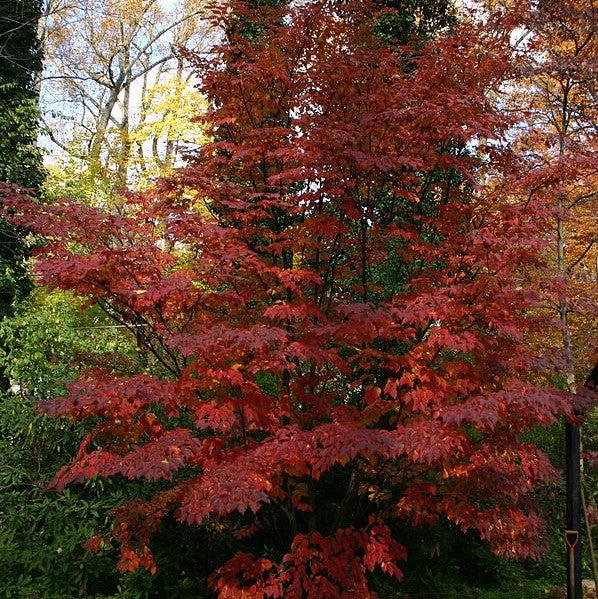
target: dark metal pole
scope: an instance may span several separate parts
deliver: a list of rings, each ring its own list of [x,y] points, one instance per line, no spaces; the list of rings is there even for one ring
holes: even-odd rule
[[[580,474],[581,458],[580,454],[581,438],[581,431],[579,426],[575,426],[567,422],[566,427],[566,519],[566,526],[565,537],[567,552],[567,599],[582,599],[581,546],[581,495]],[[596,363],[584,384],[584,388],[591,391],[598,391],[598,363]]]
[[[567,552],[567,599],[582,599],[581,558],[581,506],[580,483],[580,427],[566,422],[566,527],[565,536]]]
[[[581,428],[567,423],[565,433],[565,452],[567,479],[567,507],[566,511],[567,527],[565,531],[565,539],[567,547],[567,599],[582,599],[581,570],[581,514],[585,515],[586,529],[590,550],[592,554],[592,571],[596,580],[596,569],[591,541],[591,531],[588,524],[586,507],[583,500],[581,484]],[[597,361],[582,387],[594,395],[594,406],[596,401],[596,393],[598,389],[598,363]],[[579,412],[576,416],[582,416]]]

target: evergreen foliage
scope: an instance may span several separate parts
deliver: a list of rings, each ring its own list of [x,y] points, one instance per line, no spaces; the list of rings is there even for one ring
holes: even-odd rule
[[[37,25],[41,8],[41,0],[12,0],[0,3],[0,181],[10,182],[20,187],[38,191],[43,180],[41,152],[36,145],[38,130],[38,111],[35,78],[41,67],[41,54],[37,33]],[[28,248],[23,238],[23,230],[0,219],[0,319],[11,313],[14,304],[27,295],[31,286],[25,265]],[[8,387],[8,380],[2,375],[0,386]]]

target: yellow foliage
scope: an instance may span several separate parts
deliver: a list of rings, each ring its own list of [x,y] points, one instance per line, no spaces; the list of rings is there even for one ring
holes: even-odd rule
[[[143,186],[152,178],[169,174],[176,165],[176,160],[182,151],[205,144],[209,139],[204,127],[200,121],[194,119],[206,111],[208,104],[206,100],[190,83],[179,75],[159,82],[147,90],[141,122],[130,134],[132,153],[131,161],[140,174],[139,184]]]

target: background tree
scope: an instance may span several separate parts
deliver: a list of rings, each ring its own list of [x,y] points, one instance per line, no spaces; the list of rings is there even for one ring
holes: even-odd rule
[[[38,190],[43,180],[43,173],[41,155],[36,145],[38,126],[37,94],[34,85],[34,77],[41,67],[41,56],[37,35],[37,25],[40,14],[40,2],[36,0],[15,0],[3,2],[0,8],[0,181],[7,181],[24,188]],[[24,261],[27,253],[22,231],[0,219],[0,319],[11,313],[14,303],[25,296],[31,287]],[[5,390],[9,383],[4,374],[0,374],[0,386]]]
[[[199,25],[204,5],[184,0],[168,3],[151,0],[132,2],[128,0],[82,1],[72,2],[58,0],[49,4],[43,27],[44,50],[46,58],[42,86],[46,130],[53,144],[79,165],[79,175],[89,179],[98,190],[107,197],[117,190],[135,181],[135,165],[148,151],[153,162],[157,162],[159,151],[154,139],[148,139],[146,148],[139,138],[139,131],[151,127],[151,121],[143,121],[149,115],[147,103],[157,93],[151,89],[171,81],[181,91],[188,80],[188,74],[183,73],[181,59],[177,57],[177,48],[199,44],[210,28]],[[173,149],[184,142],[173,137],[170,127],[170,138],[160,139],[161,151],[160,162],[168,161],[170,169],[180,152],[175,156]],[[186,92],[188,99],[192,93],[190,83]]]
[[[29,189],[37,189],[43,181],[40,153],[36,146],[38,127],[37,94],[34,86],[36,74],[41,70],[41,55],[37,35],[37,25],[40,14],[40,2],[33,0],[14,0],[2,4],[0,15],[0,107],[2,111],[0,122],[2,129],[1,142],[0,180],[12,182]]]
[[[425,41],[442,31],[455,24],[456,13],[454,5],[450,0],[376,0],[375,5],[382,13],[376,28],[379,35],[388,42],[392,44],[398,44],[411,43],[415,40]]]
[[[185,152],[204,144],[208,141],[205,131],[200,122],[193,120],[208,109],[207,101],[192,85],[183,71],[183,64],[180,60],[176,72],[169,77],[164,77],[149,88],[143,88],[142,93],[139,122],[131,131],[129,135],[133,155],[130,162],[136,187],[148,184],[157,177],[172,174],[173,169],[183,163],[182,156]]]
[[[598,107],[596,92],[596,79],[593,69],[598,53],[596,9],[592,2],[563,3],[558,0],[547,0],[539,3],[533,12],[528,31],[529,39],[526,49],[526,78],[517,82],[520,93],[512,97],[519,102],[520,150],[529,168],[528,195],[542,195],[554,210],[554,225],[551,237],[552,284],[548,296],[548,308],[559,323],[553,334],[545,333],[542,339],[552,360],[552,368],[560,383],[573,391],[581,387],[595,364],[598,315],[598,238],[596,234],[596,216],[598,209],[596,122]],[[596,450],[595,425],[596,411],[587,415],[586,449]],[[584,485],[584,500],[591,508],[595,505],[596,483],[590,476]],[[598,585],[598,569],[594,560],[594,576]],[[591,547],[592,537],[589,529],[587,540]]]
[[[562,325],[561,337],[548,342],[562,347],[560,371],[574,388],[577,381],[584,381],[594,364],[593,359],[596,319],[597,243],[594,224],[598,198],[596,171],[596,118],[598,107],[596,96],[596,81],[591,69],[598,50],[595,7],[587,2],[562,3],[557,0],[547,0],[538,5],[528,32],[526,77],[519,80],[519,93],[513,94],[519,117],[519,149],[530,170],[529,194],[541,194],[554,205],[555,219],[552,252],[557,275],[557,287],[554,291],[553,306]]]

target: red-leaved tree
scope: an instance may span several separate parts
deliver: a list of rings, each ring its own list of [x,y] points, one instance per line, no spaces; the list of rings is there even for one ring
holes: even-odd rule
[[[145,195],[130,197],[125,215],[112,215],[69,201],[38,207],[14,198],[22,214],[16,220],[48,238],[34,262],[43,284],[85,295],[129,329],[152,359],[147,372],[122,377],[110,370],[70,384],[68,395],[40,405],[46,414],[97,422],[72,463],[61,468],[53,483],[57,489],[101,475],[166,482],[154,497],[124,504],[116,513],[112,534],[121,546],[120,569],[157,569],[148,544],[164,517],[172,513],[181,523],[225,526],[240,538],[255,535],[269,551],[258,555],[240,552],[211,575],[210,584],[220,597],[372,597],[367,575],[377,568],[398,579],[406,551],[389,529],[393,519],[411,520],[414,526],[431,525],[444,517],[464,531],[477,530],[497,554],[509,557],[537,556],[543,547],[542,522],[529,496],[536,483],[556,475],[544,454],[519,439],[522,431],[570,413],[567,395],[544,386],[525,336],[546,325],[534,311],[538,298],[530,291],[552,213],[534,196],[521,202],[520,175],[505,134],[510,124],[490,98],[510,70],[509,35],[515,23],[507,13],[468,23],[424,47],[388,48],[375,36],[376,12],[366,3],[323,1],[241,15],[242,6],[214,13],[228,36],[208,61],[195,57],[203,91],[214,107],[204,118],[215,136],[176,175]]]

